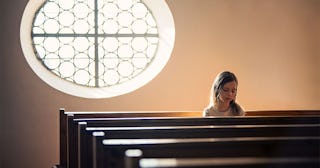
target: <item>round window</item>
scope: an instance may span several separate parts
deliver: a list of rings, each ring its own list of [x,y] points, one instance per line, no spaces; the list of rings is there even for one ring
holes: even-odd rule
[[[173,19],[170,11],[164,0],[154,0],[150,1],[136,0],[30,0],[26,8],[22,19],[21,30],[21,42],[24,54],[30,66],[39,77],[51,86],[61,91],[72,95],[89,98],[106,98],[121,95],[135,90],[141,87],[153,79],[163,68],[169,59],[174,45],[174,37],[175,33]]]

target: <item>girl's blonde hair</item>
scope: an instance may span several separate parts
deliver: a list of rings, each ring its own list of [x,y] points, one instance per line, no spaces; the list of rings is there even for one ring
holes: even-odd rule
[[[226,83],[235,81],[238,86],[238,81],[236,75],[235,77],[234,73],[228,71],[224,71],[224,72],[219,73],[216,77],[211,88],[210,99],[210,103],[208,107],[213,107],[219,100],[219,95],[221,90]],[[234,101],[236,100],[232,100],[230,103],[231,111],[234,115],[239,115],[240,111],[240,106]]]

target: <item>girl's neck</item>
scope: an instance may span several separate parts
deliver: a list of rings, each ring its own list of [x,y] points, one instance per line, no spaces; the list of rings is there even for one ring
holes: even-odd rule
[[[228,103],[218,102],[215,104],[216,111],[217,110],[221,112],[228,111],[230,107],[230,105]]]

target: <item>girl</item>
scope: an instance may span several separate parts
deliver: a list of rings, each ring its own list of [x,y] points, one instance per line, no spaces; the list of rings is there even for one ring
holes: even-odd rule
[[[245,114],[244,110],[240,107],[240,105],[236,103],[236,97],[237,91],[238,81],[236,77],[233,73],[228,71],[225,71],[221,73],[216,77],[211,90],[210,103],[203,113],[203,116],[244,116]]]

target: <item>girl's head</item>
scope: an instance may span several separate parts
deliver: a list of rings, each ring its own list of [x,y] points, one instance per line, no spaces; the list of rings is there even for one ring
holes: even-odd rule
[[[233,73],[228,71],[224,71],[217,75],[213,84],[212,89],[211,103],[213,104],[219,102],[219,101],[224,102],[228,102],[231,104],[235,102],[236,95],[237,91],[238,81],[236,77]]]

